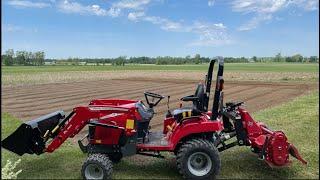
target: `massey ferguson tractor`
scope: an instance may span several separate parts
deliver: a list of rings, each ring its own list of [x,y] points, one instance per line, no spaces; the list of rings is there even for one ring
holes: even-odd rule
[[[249,146],[252,152],[256,154],[259,159],[263,160],[270,166],[282,167],[290,164],[289,153],[304,164],[308,164],[299,154],[293,144],[289,143],[285,134],[281,131],[273,131],[261,122],[256,122],[242,106],[243,102],[228,102],[223,105],[223,91],[224,83],[223,76],[224,62],[222,56],[211,60],[204,83],[199,83],[194,94],[182,97],[180,101],[190,102],[191,107],[185,107],[181,106],[173,111],[169,109],[169,95],[168,98],[168,110],[163,121],[163,130],[158,132],[150,131],[150,123],[155,113],[155,108],[165,96],[150,92],[144,92],[145,103],[140,100],[102,99],[96,99],[91,101],[88,106],[79,106],[74,108],[71,113],[65,116],[63,111],[58,111],[24,123],[14,132],[2,141],[2,147],[21,156],[25,153],[39,155],[45,153],[51,153],[58,149],[62,143],[78,134],[87,125],[89,129],[88,134],[78,141],[80,149],[89,155],[82,165],[81,175],[85,179],[111,179],[113,163],[117,163],[124,157],[137,154],[162,158],[161,152],[173,152],[176,156],[177,169],[182,176],[187,179],[213,179],[219,174],[221,166],[220,157],[220,152],[235,146]],[[211,112],[208,108],[213,71],[215,62],[219,63]]]

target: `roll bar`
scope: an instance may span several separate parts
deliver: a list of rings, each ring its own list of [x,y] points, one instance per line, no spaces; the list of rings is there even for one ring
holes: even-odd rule
[[[217,58],[219,64],[218,69],[216,82],[216,86],[215,91],[213,103],[212,110],[211,120],[216,120],[217,116],[218,118],[219,103],[221,95],[221,93],[223,89],[224,80],[223,77],[224,65],[224,61],[223,57],[219,56]]]
[[[222,88],[223,90],[223,82],[224,84],[223,75],[224,65],[224,61],[223,57],[219,56],[210,61],[208,72],[205,80],[206,88],[205,92],[206,94],[204,104],[204,110],[207,111],[208,111],[208,107],[210,96],[211,87],[213,71],[215,62],[218,61],[219,64],[218,69],[217,75],[215,92],[214,97],[212,109],[212,114],[211,119],[214,120],[218,117],[219,104]]]
[[[211,86],[212,78],[213,70],[216,59],[212,59],[210,62],[208,72],[206,76],[205,82],[206,86],[206,90],[205,92],[206,94],[204,102],[204,110],[207,111],[208,111],[209,100],[210,96]]]

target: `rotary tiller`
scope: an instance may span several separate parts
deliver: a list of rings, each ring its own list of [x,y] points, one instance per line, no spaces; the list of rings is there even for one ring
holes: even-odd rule
[[[182,97],[180,100],[193,103],[191,107],[180,107],[172,111],[169,107],[170,96],[168,96],[168,109],[163,122],[163,130],[159,132],[151,132],[149,124],[154,114],[154,109],[165,96],[150,92],[145,92],[146,105],[140,100],[104,99],[96,99],[91,101],[88,106],[79,106],[73,109],[71,113],[65,116],[63,111],[58,111],[24,123],[14,132],[2,141],[2,147],[19,155],[26,153],[33,154],[52,153],[67,139],[73,137],[81,131],[85,126],[89,125],[89,133],[78,142],[81,150],[89,155],[82,165],[81,175],[86,179],[107,179],[111,177],[113,163],[119,162],[123,157],[137,154],[162,158],[161,152],[173,152],[176,156],[177,168],[183,177],[189,179],[202,179],[215,178],[220,170],[220,152],[235,146],[249,146],[252,151],[257,154],[258,158],[263,160],[270,166],[282,167],[290,164],[289,154],[305,164],[307,163],[299,154],[293,144],[289,143],[285,134],[281,131],[273,131],[261,122],[256,122],[242,106],[243,102],[228,102],[223,105],[223,74],[224,64],[222,56],[211,60],[204,84],[199,82],[194,95]],[[216,61],[219,63],[213,101],[212,110],[208,110],[213,68]]]

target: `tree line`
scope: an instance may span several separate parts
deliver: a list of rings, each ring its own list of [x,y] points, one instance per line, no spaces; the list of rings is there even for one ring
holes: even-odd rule
[[[148,57],[144,56],[138,57],[134,57],[120,56],[116,58],[70,58],[61,60],[53,59],[48,59],[45,61],[51,62],[55,62],[55,64],[66,64],[70,65],[89,64],[87,63],[100,65],[108,64],[120,66],[122,66],[126,64],[153,64],[162,65],[177,64],[175,65],[184,64],[193,64],[208,63],[211,59],[207,57],[201,57],[200,54],[197,54],[193,57],[189,56],[183,57],[172,57],[168,56]]]
[[[198,64],[207,63],[212,59],[208,57],[201,57],[199,53],[194,56],[192,58],[191,56],[181,57],[172,57],[168,56],[150,57],[143,56],[139,57],[132,57],[120,56],[116,58],[70,58],[62,60],[51,59],[46,61],[56,62],[54,63],[59,64],[68,64],[77,65],[81,63],[86,64],[90,63],[91,64],[93,63],[97,65],[102,65],[109,64],[113,65],[122,66],[126,64],[147,64],[166,65],[175,64],[173,65],[186,64]],[[258,57],[254,56],[250,58],[242,57],[224,57],[225,63],[242,63],[259,62],[263,63],[270,62],[284,62],[307,63],[314,63],[319,62],[319,58],[316,56],[304,57],[300,54],[296,54],[292,56],[282,56],[280,52],[276,56],[272,57]]]
[[[1,54],[1,58],[2,64],[3,64],[7,66],[17,65],[32,66],[37,66],[44,65],[45,63],[45,53],[42,51],[33,52],[23,51],[16,51],[15,53],[13,49],[8,49],[2,56]]]
[[[203,57],[198,54],[191,56],[189,55],[185,57],[174,57],[168,56],[148,57],[144,56],[138,57],[134,57],[120,56],[116,58],[79,58],[57,59],[45,59],[45,53],[42,51],[35,52],[19,51],[14,52],[12,49],[8,49],[2,57],[2,64],[10,66],[11,65],[44,65],[46,62],[57,65],[85,65],[89,64],[102,65],[109,64],[117,66],[123,66],[126,64],[145,64],[168,65],[173,64],[177,65],[182,64],[197,64],[208,63],[211,59],[208,57]],[[244,57],[224,57],[225,63],[239,63],[262,62],[285,62],[308,63],[314,63],[319,62],[319,58],[316,56],[304,57],[300,54],[296,54],[292,56],[282,56],[281,53],[277,53],[274,57],[258,57],[254,56],[250,58]]]

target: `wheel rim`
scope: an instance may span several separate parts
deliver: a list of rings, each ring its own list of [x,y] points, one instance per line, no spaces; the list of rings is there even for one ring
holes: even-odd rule
[[[187,166],[188,164],[188,169],[193,175],[198,176],[203,176],[209,173],[212,167],[212,163],[211,159],[206,153],[202,152],[195,152],[189,156]]]
[[[90,164],[86,166],[85,171],[85,175],[86,179],[102,179],[103,177],[103,170],[99,165],[95,164]]]

